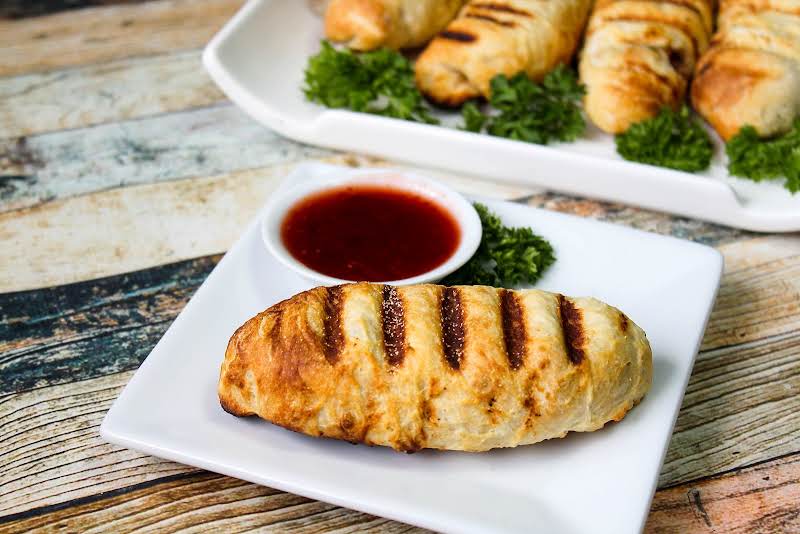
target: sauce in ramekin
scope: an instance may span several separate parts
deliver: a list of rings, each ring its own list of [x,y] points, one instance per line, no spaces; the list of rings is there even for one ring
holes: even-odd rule
[[[460,227],[451,213],[432,199],[409,191],[384,186],[354,185],[326,190],[304,199],[291,208],[282,222],[281,237],[285,247],[293,257],[306,266],[320,273],[345,280],[379,282],[405,279],[425,273],[446,262],[458,248],[461,237]]]

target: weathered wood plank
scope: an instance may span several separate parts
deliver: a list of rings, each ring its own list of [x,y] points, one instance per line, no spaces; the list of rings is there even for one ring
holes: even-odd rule
[[[151,185],[118,189],[46,203],[30,209],[0,213],[0,240],[16,250],[25,250],[25,254],[8,256],[0,273],[0,293],[58,285],[147,268],[157,265],[224,252],[235,241],[277,184],[291,170],[291,166],[280,165],[203,178],[193,178]],[[504,198],[525,196],[528,190],[461,178],[438,173],[437,177],[465,193]],[[383,162],[362,157],[343,155],[325,158],[324,162],[356,166],[382,166]],[[106,232],[97,232],[96,228],[105,228]]]
[[[99,426],[109,407],[133,373],[127,372],[32,391],[0,399],[0,440],[3,452],[0,456],[0,515],[12,514],[123,488],[177,474],[197,471],[192,468],[110,445],[101,440],[98,433]]]
[[[0,77],[79,65],[94,64],[116,59],[161,54],[201,48],[235,12],[242,4],[243,0],[204,0],[201,10],[193,0],[161,0],[144,3],[83,9],[78,17],[73,11],[19,20],[0,20]]]
[[[356,528],[358,532],[426,532],[402,524],[233,479],[208,473],[197,473],[159,484],[128,491],[121,494],[49,513],[32,515],[0,524],[0,532],[27,531],[56,526],[67,531],[96,532],[112,530],[119,533],[132,532],[143,527],[161,532],[223,530],[227,532],[241,532],[267,528],[274,532],[341,532]]]
[[[659,480],[659,486],[663,487],[756,463],[781,455],[800,451],[800,331],[794,333],[701,353],[695,366]]]
[[[93,125],[206,106],[223,101],[225,97],[208,76],[202,66],[199,51],[191,51],[143,58],[135,58],[65,70],[0,79],[0,138],[24,136],[65,129],[81,128]]]
[[[108,498],[101,498],[61,510],[36,512],[0,526],[0,533],[58,526],[71,531],[80,526],[82,530],[105,526],[126,533],[137,524],[169,530],[210,524],[234,532],[257,527],[266,527],[283,532],[290,530],[327,532],[355,526],[360,531],[403,532],[404,525],[317,503],[308,500],[210,473],[193,473],[171,480],[126,491]],[[800,530],[800,512],[796,505],[800,498],[800,454],[722,476],[657,492],[645,530],[649,534],[707,532],[753,533],[794,532]],[[170,522],[157,520],[173,517]]]
[[[197,176],[207,176],[330,155],[329,151],[298,144],[283,138],[253,121],[230,104],[143,119],[46,134],[27,138],[0,140],[0,176],[5,175],[0,182],[0,212],[32,206],[49,200],[126,186]]]
[[[62,11],[78,9],[91,6],[106,5],[143,2],[148,0],[5,0],[0,6],[0,18],[4,18],[17,19],[26,17],[37,16],[56,13]]]
[[[794,533],[800,532],[800,455],[790,456],[745,469],[739,472],[660,491],[656,493],[645,530],[649,534],[719,533],[736,534],[753,534]]]
[[[96,431],[104,412],[132,373],[123,373],[97,379],[28,392],[0,400],[0,436],[10,452],[0,456],[0,515],[12,517],[0,518],[0,532],[27,531],[37,528],[58,528],[70,531],[113,528],[116,533],[146,526],[160,531],[213,525],[231,532],[265,526],[279,530],[326,531],[348,528],[400,531],[405,526],[224,477],[196,471],[100,443]],[[794,455],[738,472],[657,492],[646,532],[794,532],[800,519],[800,455]]]
[[[187,179],[163,184],[124,188],[45,204],[28,211],[0,213],[0,241],[27,253],[6,258],[4,268],[0,273],[0,293],[52,286],[139,270],[163,264],[220,253],[228,249],[265,201],[269,193],[284,176],[288,168],[279,166],[231,173],[216,177]],[[96,228],[105,228],[106,232],[97,232]],[[91,261],[85,261],[87,254],[91,254]]]
[[[220,256],[210,256],[203,258],[94,281],[28,292],[0,294],[0,373],[4,378],[0,386],[0,395],[8,393],[115,373],[137,368],[217,262]]]
[[[769,336],[778,336],[797,330],[800,325],[800,237],[793,235],[764,237],[732,243],[720,247],[726,262],[725,282],[720,289],[715,309],[703,343],[703,349],[708,350],[750,341]]]

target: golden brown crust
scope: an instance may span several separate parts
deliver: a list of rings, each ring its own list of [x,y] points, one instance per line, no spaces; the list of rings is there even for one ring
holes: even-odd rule
[[[423,46],[454,17],[465,0],[331,0],[325,13],[325,32],[328,39],[345,43],[351,48],[359,50],[369,50],[381,47],[396,49]]]
[[[536,290],[511,291],[479,286],[445,288],[429,284],[388,289],[384,285],[360,283],[333,288],[315,288],[276,305],[248,321],[233,334],[226,351],[219,382],[219,399],[225,410],[237,416],[257,415],[280,426],[315,436],[323,436],[411,451],[426,448],[478,451],[527,444],[565,435],[568,431],[593,431],[612,420],[619,420],[644,395],[650,385],[652,369],[650,349],[643,331],[617,310],[593,299],[573,299]],[[329,343],[339,328],[343,341]],[[341,306],[336,312],[330,302],[338,299]]]
[[[415,68],[417,85],[428,98],[442,105],[456,106],[474,97],[489,97],[490,81],[497,74],[514,75],[522,71],[537,81],[560,63],[569,62],[579,42],[592,0],[505,0],[499,1],[471,0],[445,30],[434,38],[418,59]]]
[[[782,133],[790,129],[793,122],[800,114],[800,0],[724,0],[721,4],[718,30],[713,39],[711,47],[698,63],[691,93],[693,106],[715,129],[726,141],[746,125],[753,125],[761,136],[769,136]]]
[[[597,126],[610,133],[619,133],[628,129],[632,124],[654,116],[665,106],[677,108],[684,100],[689,80],[700,54],[708,48],[712,27],[713,0],[598,0],[590,19],[579,66],[581,80],[586,86],[585,108],[588,115]]]

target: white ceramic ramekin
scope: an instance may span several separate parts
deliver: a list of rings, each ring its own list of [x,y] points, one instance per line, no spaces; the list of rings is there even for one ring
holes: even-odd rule
[[[308,267],[292,256],[283,243],[281,236],[281,226],[288,212],[299,202],[308,197],[324,191],[350,185],[377,185],[411,192],[434,201],[452,215],[460,229],[460,241],[455,251],[446,261],[430,271],[409,278],[384,282],[393,285],[404,285],[436,282],[459,268],[471,258],[479,246],[482,230],[479,216],[470,202],[454,190],[434,180],[418,174],[389,169],[373,168],[354,169],[320,164],[307,164],[298,167],[287,180],[270,198],[266,207],[266,214],[261,224],[262,238],[268,250],[283,264],[306,278],[324,285],[333,285],[355,281],[335,278],[318,272]]]

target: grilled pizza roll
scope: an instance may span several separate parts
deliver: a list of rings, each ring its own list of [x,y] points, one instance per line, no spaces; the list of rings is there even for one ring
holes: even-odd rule
[[[588,90],[584,102],[587,115],[601,129],[610,133],[619,133],[628,129],[632,124],[656,116],[663,106],[677,108],[683,103],[690,78],[698,58],[708,47],[713,27],[713,0],[598,0],[590,17],[579,65],[580,78]]]
[[[369,50],[381,47],[396,49],[422,46],[453,19],[465,0],[331,0],[325,13],[325,33],[329,40],[346,43],[348,47],[359,50]]]
[[[795,118],[800,117],[800,0],[722,0],[720,8],[717,32],[714,36],[711,47],[698,63],[691,93],[693,106],[716,130],[726,141],[746,125],[752,125],[762,137],[780,134],[790,129]]]
[[[425,448],[477,451],[528,444],[566,435],[570,431],[593,431],[622,418],[649,390],[652,372],[651,351],[644,332],[619,310],[590,298],[570,298],[537,290],[504,290],[481,286],[444,287],[435,285],[395,286],[360,283],[328,288],[317,287],[275,305],[246,322],[230,339],[222,366],[218,390],[222,408],[237,416],[257,415],[273,423],[298,432],[411,451]]]
[[[417,60],[415,68],[417,86],[428,98],[442,105],[457,106],[472,98],[489,96],[491,79],[500,73],[511,76],[523,71],[537,81],[559,64],[569,62],[576,49],[591,6],[591,0],[513,0],[493,1],[471,0],[461,11],[456,19],[430,43]]]

